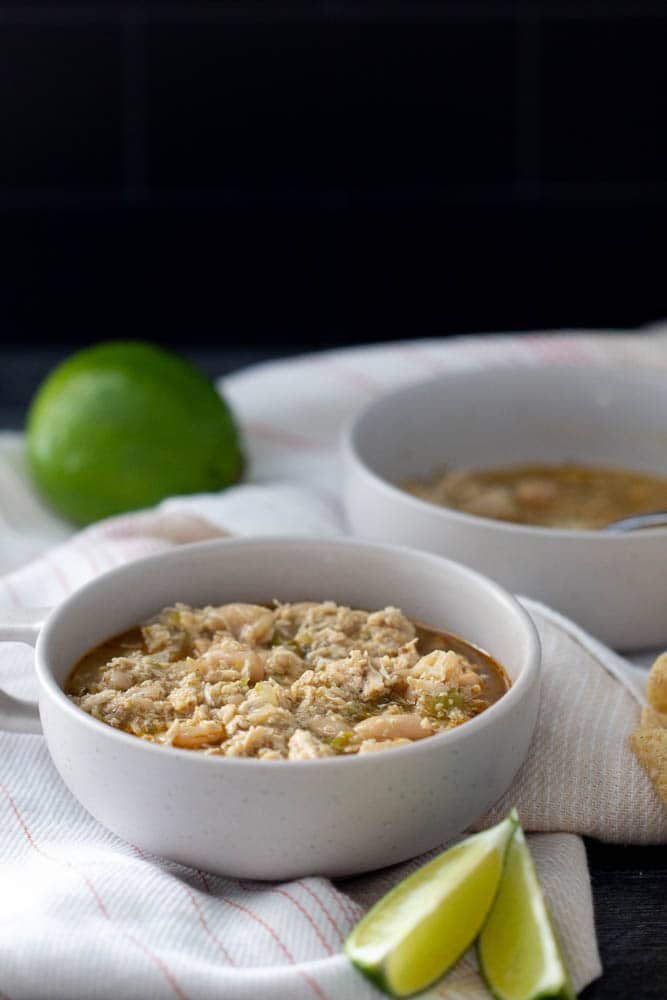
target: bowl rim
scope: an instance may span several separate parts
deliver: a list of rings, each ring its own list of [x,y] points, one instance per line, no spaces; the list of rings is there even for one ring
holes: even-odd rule
[[[457,561],[409,547],[366,542],[347,537],[342,538],[298,535],[268,535],[212,539],[179,546],[123,564],[94,578],[75,591],[52,610],[38,636],[35,653],[35,666],[41,698],[43,692],[75,723],[90,728],[99,736],[104,735],[139,753],[157,753],[160,759],[190,761],[192,765],[232,768],[251,768],[251,773],[284,773],[305,767],[314,773],[320,768],[361,767],[374,768],[378,760],[395,760],[396,753],[417,755],[436,752],[471,738],[483,727],[498,725],[516,702],[525,699],[534,683],[539,685],[541,673],[541,644],[535,624],[526,610],[510,592],[486,576]],[[93,590],[102,581],[117,580],[148,565],[153,566],[185,558],[203,549],[220,548],[222,552],[231,547],[259,547],[275,543],[291,545],[295,543],[350,549],[373,550],[449,566],[458,573],[462,572],[488,591],[506,611],[513,614],[523,629],[527,642],[525,664],[519,676],[501,698],[479,715],[456,727],[410,744],[375,754],[340,755],[306,760],[275,760],[209,755],[167,745],[153,743],[119,730],[95,718],[73,703],[56,680],[46,661],[45,652],[53,630],[81,596]]]
[[[373,418],[375,411],[391,404],[392,400],[416,394],[428,387],[466,378],[482,378],[491,374],[497,378],[509,374],[513,376],[524,367],[499,365],[444,372],[433,377],[404,385],[379,395],[350,417],[344,426],[341,435],[341,451],[344,461],[365,477],[377,490],[419,514],[427,514],[445,521],[459,522],[469,528],[482,528],[511,535],[589,542],[620,546],[667,539],[667,526],[648,528],[633,532],[614,532],[601,529],[572,529],[515,523],[469,513],[428,501],[406,491],[373,469],[360,446],[358,438],[364,422]],[[554,376],[554,381],[565,373],[576,378],[599,378],[601,374],[624,375],[624,384],[634,376],[638,376],[638,381],[659,384],[661,374],[652,369],[633,368],[628,372],[615,366],[548,364],[528,367],[529,372],[537,370]]]

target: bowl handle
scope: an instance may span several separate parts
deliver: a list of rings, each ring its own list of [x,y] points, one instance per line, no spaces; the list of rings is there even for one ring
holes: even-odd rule
[[[50,609],[39,608],[35,609],[3,610],[0,614],[0,641],[9,641],[25,643],[34,646],[42,626],[48,616]],[[37,703],[15,698],[0,690],[0,730],[23,733],[41,733],[41,728]]]

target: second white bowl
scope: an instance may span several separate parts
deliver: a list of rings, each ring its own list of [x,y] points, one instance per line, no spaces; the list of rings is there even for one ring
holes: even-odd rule
[[[667,527],[623,535],[527,526],[479,517],[432,504],[403,491],[398,484],[408,478],[426,478],[444,466],[470,468],[534,461],[569,461],[620,466],[667,475],[667,375],[633,370],[547,366],[455,372],[393,392],[372,403],[354,422],[344,442],[344,499],[353,533],[369,540],[406,544],[462,561],[517,592],[540,600],[563,612],[610,646],[621,649],[653,648],[667,641]]]

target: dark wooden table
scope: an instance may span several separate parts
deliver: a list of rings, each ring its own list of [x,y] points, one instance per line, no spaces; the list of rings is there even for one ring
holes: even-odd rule
[[[643,847],[610,845],[587,839],[586,844],[592,881],[598,939],[604,970],[603,976],[580,994],[581,1000],[667,1000],[667,847]],[[10,346],[0,350],[0,429],[22,428],[29,399],[49,369],[69,353],[66,347],[36,352]],[[213,376],[232,371],[244,365],[271,357],[269,353],[220,349],[189,351],[189,356]]]

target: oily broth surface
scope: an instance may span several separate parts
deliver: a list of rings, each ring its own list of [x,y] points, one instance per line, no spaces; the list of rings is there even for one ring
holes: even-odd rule
[[[126,656],[133,651],[147,652],[141,631],[140,626],[135,626],[106,640],[91,649],[79,659],[67,678],[64,689],[67,694],[80,694],[87,690],[99,673],[100,668],[104,667],[113,657]]]
[[[490,705],[497,701],[510,688],[510,680],[504,668],[489,654],[452,633],[435,628],[413,619],[418,638],[417,649],[423,655],[438,649],[451,650],[464,656],[476,669],[485,682],[484,696]],[[80,693],[86,689],[101,667],[105,666],[113,657],[125,656],[132,651],[147,652],[140,626],[135,626],[130,629],[111,638],[94,647],[80,658],[70,672],[65,684],[65,693]]]
[[[476,671],[484,680],[484,696],[490,705],[496,702],[509,690],[511,683],[505,669],[489,654],[456,635],[413,620],[418,636],[418,650],[424,655],[434,650],[441,649],[451,650],[462,655],[475,666]]]

